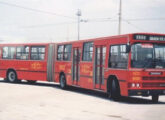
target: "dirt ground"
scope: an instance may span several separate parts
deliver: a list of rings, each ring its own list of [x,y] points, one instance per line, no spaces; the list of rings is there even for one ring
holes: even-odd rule
[[[119,102],[115,102],[108,99],[106,94],[101,93],[83,89],[71,87],[67,90],[61,90],[58,84],[43,83],[29,84],[25,82],[16,84],[7,83],[0,80],[0,120],[165,120],[165,96],[160,96],[160,102],[156,104],[153,104],[150,97],[144,99],[142,98],[131,98],[123,97]]]

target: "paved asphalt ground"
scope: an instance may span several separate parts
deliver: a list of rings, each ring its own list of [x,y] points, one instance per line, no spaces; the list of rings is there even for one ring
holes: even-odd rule
[[[4,82],[0,79],[0,120],[165,120],[165,96],[161,96],[159,103],[155,104],[151,102],[150,97],[146,98],[133,98],[123,97],[119,102],[115,102],[108,99],[106,94],[101,93],[83,89],[71,87],[67,90],[61,90],[59,85],[55,84],[43,83],[29,84],[25,82],[21,83],[13,84]]]

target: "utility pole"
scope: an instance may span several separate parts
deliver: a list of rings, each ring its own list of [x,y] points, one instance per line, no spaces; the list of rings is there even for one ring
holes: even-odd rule
[[[77,36],[79,41],[80,37],[80,24],[81,20],[80,22],[80,17],[82,14],[81,15],[81,10],[79,8],[76,14],[78,18],[78,19],[77,23],[78,21],[77,25],[78,29],[77,27],[78,35],[79,36]]]
[[[119,15],[118,13],[119,17],[118,29],[118,33],[120,36],[121,32],[121,27],[122,15],[122,0],[120,0],[119,7]]]

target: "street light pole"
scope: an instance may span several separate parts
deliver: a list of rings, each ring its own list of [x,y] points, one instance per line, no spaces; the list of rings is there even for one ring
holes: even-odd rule
[[[79,8],[76,14],[78,17],[78,22],[77,20],[78,24],[77,23],[78,27],[77,25],[78,29],[77,27],[78,30],[78,36],[77,36],[79,41],[80,37],[80,17],[82,14],[81,15],[81,10]]]
[[[119,9],[119,15],[118,13],[119,17],[119,21],[118,32],[119,36],[121,33],[121,26],[122,14],[122,0],[120,0]]]

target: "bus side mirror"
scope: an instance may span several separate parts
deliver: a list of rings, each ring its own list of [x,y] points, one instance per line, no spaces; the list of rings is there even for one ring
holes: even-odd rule
[[[129,53],[131,49],[131,46],[130,45],[126,45],[126,53]]]

